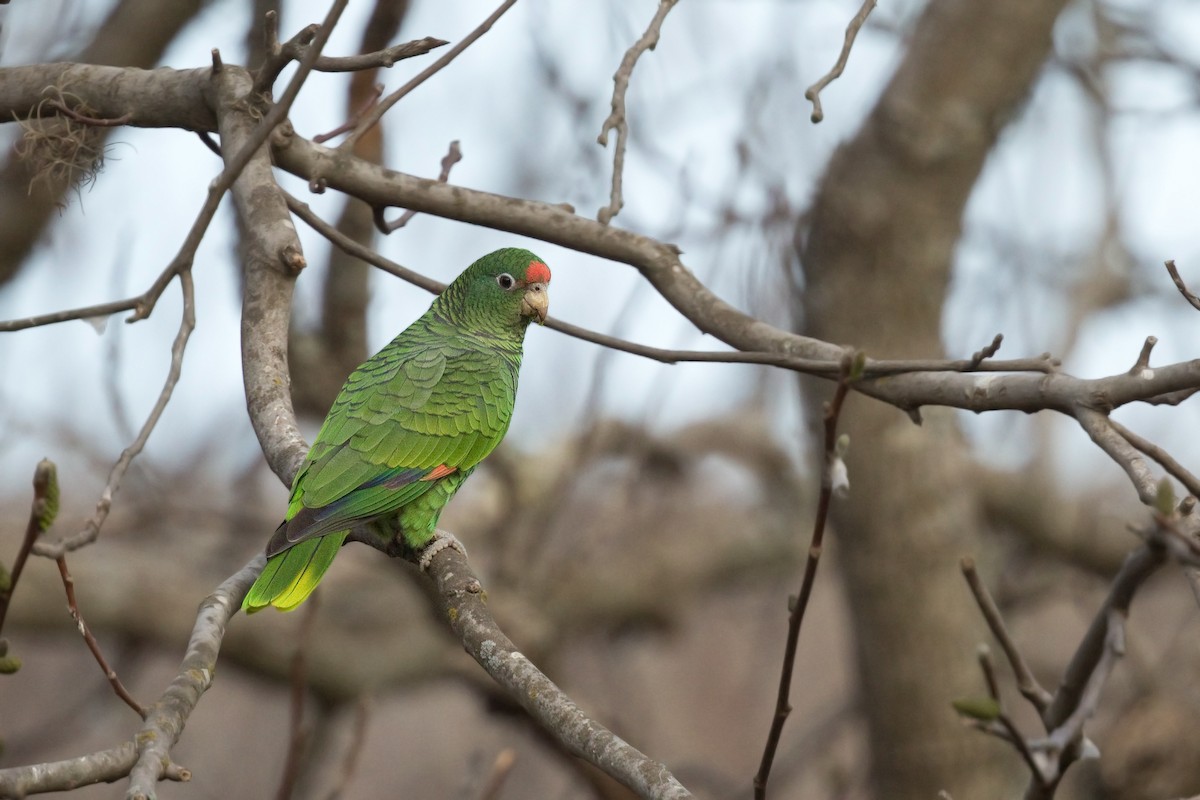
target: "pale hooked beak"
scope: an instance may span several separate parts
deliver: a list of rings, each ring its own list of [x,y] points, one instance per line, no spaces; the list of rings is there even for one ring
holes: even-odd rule
[[[522,299],[520,312],[522,316],[535,318],[539,324],[543,324],[548,314],[548,288],[546,282],[538,282],[527,285]]]

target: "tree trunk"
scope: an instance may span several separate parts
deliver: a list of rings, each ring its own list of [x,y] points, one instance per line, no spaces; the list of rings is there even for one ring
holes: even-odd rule
[[[807,231],[798,231],[797,242],[805,284],[795,308],[807,334],[861,348],[871,357],[941,357],[940,321],[964,207],[998,133],[1015,112],[1050,50],[1052,28],[1063,1],[1020,0],[998,3],[933,0],[918,23],[903,63],[859,133],[839,150],[821,184]],[[956,798],[1011,796],[1020,786],[1021,768],[1007,749],[963,728],[950,706],[952,699],[985,690],[973,652],[987,632],[959,573],[959,557],[975,550],[981,519],[964,446],[951,412],[926,412],[921,428],[897,409],[860,397],[851,399],[842,417],[842,429],[850,434],[850,497],[835,505],[836,548],[854,621],[861,704],[870,732],[872,785],[879,798],[934,798],[941,789]],[[819,409],[830,387],[813,381],[805,387],[810,408]],[[986,342],[962,342],[955,349],[969,354]]]

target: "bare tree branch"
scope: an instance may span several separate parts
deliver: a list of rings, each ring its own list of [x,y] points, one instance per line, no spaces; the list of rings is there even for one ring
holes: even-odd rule
[[[596,765],[643,798],[681,799],[693,797],[663,765],[649,758],[584,714],[582,710],[524,656],[498,627],[486,603],[484,590],[463,555],[452,548],[446,548],[434,556],[429,572],[437,584],[437,601],[442,614],[472,656],[505,691],[572,753]]]
[[[394,92],[383,99],[364,118],[340,146],[343,152],[351,151],[356,140],[377,124],[382,117],[392,106],[447,65],[472,44],[489,31],[498,19],[515,4],[516,0],[505,0],[498,8],[475,29],[432,64]]]
[[[960,563],[962,572],[993,635],[1000,644],[1017,679],[1018,687],[1021,693],[1040,713],[1045,711],[1053,699],[1052,695],[1040,685],[1009,633],[997,605],[976,571],[974,560],[965,556]]]
[[[170,43],[207,3],[203,0],[180,0],[166,4],[155,0],[123,0],[111,4],[105,18],[87,44],[74,58],[86,64],[138,67],[147,70],[156,64]],[[32,185],[30,166],[12,152],[0,170],[0,285],[15,275],[46,228],[52,224],[69,188],[69,184],[61,181],[41,182],[36,187]],[[61,132],[62,121],[49,120],[35,125],[43,132],[52,135]],[[95,131],[89,142],[97,152],[104,152],[107,132]],[[66,84],[49,82],[38,88],[62,87]],[[2,119],[9,122],[13,117],[5,115]],[[131,36],[130,30],[137,30],[139,35]]]
[[[844,445],[839,445],[837,431],[838,421],[852,380],[858,377],[856,373],[862,362],[861,354],[847,355],[842,360],[842,372],[832,400],[825,404],[823,416],[824,428],[824,457],[820,488],[807,557],[799,594],[789,600],[789,622],[775,708],[758,770],[753,779],[754,797],[758,800],[765,800],[768,780],[785,723],[791,711],[790,696],[796,654],[801,628],[815,582],[831,503],[835,493],[842,494],[850,488],[845,478]]]
[[[52,525],[59,508],[59,491],[56,465],[48,459],[44,459],[36,466],[33,481],[34,493],[25,534],[11,571],[6,571],[0,563],[0,576],[3,580],[0,589],[0,632],[2,632],[6,615],[29,554],[38,538]],[[0,653],[0,658],[8,657],[6,653]],[[15,671],[18,661],[12,669],[7,671]]]
[[[1200,480],[1175,459],[1163,448],[1153,443],[1129,429],[1118,421],[1110,418],[1108,424],[1138,450],[1150,457],[1166,470],[1168,474],[1180,481],[1193,496],[1200,498]]]
[[[65,591],[69,612],[78,630],[89,650],[103,671],[115,694],[143,719],[147,716],[146,710],[129,692],[103,655],[98,642],[83,618],[78,606],[74,589],[74,581],[68,569],[65,556],[59,556],[56,560]]]
[[[374,222],[377,229],[385,236],[405,226],[417,213],[408,208],[395,220],[390,222],[385,219],[383,207],[375,207],[373,211]],[[441,161],[441,170],[437,179],[441,183],[447,183],[449,179],[451,170],[455,164],[462,160],[462,154],[459,141],[454,139],[450,144],[448,151]]]
[[[667,15],[679,0],[660,0],[654,16],[642,36],[627,50],[613,78],[614,89],[611,101],[611,112],[602,125],[597,141],[602,146],[607,146],[609,132],[616,131],[617,136],[614,148],[614,165],[612,175],[610,204],[598,210],[597,219],[602,225],[607,225],[619,212],[623,206],[622,182],[628,135],[628,123],[626,107],[626,95],[633,70],[638,60],[645,52],[654,50],[660,38],[662,25]]]
[[[126,795],[127,800],[152,800],[155,796],[155,784],[163,777],[165,766],[171,763],[170,752],[182,732],[183,726],[203,694],[211,685],[223,637],[229,620],[240,605],[242,599],[265,565],[265,556],[259,555],[214,590],[201,604],[188,646],[177,675],[160,698],[148,711],[147,719],[135,739],[138,752],[137,760],[130,770],[130,785]]]
[[[167,376],[157,399],[136,437],[122,452],[110,471],[107,482],[97,503],[93,514],[78,533],[51,543],[37,541],[33,547],[34,554],[57,560],[67,553],[95,541],[111,509],[113,499],[132,461],[141,453],[170,400],[182,371],[182,362],[189,338],[195,326],[194,288],[190,271],[190,261],[195,248],[186,257],[187,263],[182,262],[178,272],[183,300],[180,325],[171,349],[171,358]]]
[[[352,56],[340,57],[321,56],[314,64],[314,69],[321,72],[347,72],[391,67],[398,61],[426,54],[432,50],[448,44],[449,42],[433,37],[425,37],[421,39],[391,46],[381,50]]]
[[[807,89],[804,96],[812,103],[813,109],[811,116],[811,122],[816,123],[822,122],[824,116],[820,100],[820,92],[827,86],[842,75],[855,40],[858,33],[877,4],[877,0],[864,0],[863,5],[849,23],[846,30],[843,45],[836,62],[829,72],[824,75]]]
[[[1200,311],[1200,298],[1189,290],[1179,273],[1173,259],[1165,262],[1167,270],[1176,286],[1185,299],[1196,309]]]
[[[21,798],[31,794],[70,791],[80,787],[100,783],[111,783],[126,777],[137,759],[137,750],[134,742],[127,742],[116,747],[84,756],[55,762],[0,769],[0,797],[11,798]],[[185,782],[191,779],[190,772],[171,763],[164,774],[165,779]]]

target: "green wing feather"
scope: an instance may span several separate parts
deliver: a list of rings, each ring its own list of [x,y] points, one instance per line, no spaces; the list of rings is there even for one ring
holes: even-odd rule
[[[316,586],[353,527],[392,517],[409,543],[421,542],[432,533],[442,508],[465,477],[503,438],[512,415],[520,357],[520,348],[497,348],[494,343],[461,336],[459,331],[428,313],[350,375],[328,415],[294,482],[286,518],[268,545],[268,564],[242,604],[248,612],[270,605],[285,610],[296,607]],[[434,480],[422,479],[439,467],[454,469],[454,473]]]

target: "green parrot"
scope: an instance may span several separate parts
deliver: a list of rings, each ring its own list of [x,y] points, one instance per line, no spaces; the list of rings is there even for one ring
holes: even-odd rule
[[[246,595],[242,608],[251,613],[269,605],[290,611],[309,596],[346,540],[366,541],[392,555],[424,551],[423,562],[454,540],[435,530],[442,509],[476,467],[503,439],[512,417],[525,331],[531,321],[544,322],[548,308],[549,267],[538,257],[525,249],[505,248],[482,257],[466,269],[433,302],[429,310],[350,375],[331,408],[303,464],[294,479],[286,517],[266,546],[267,565]]]

